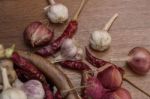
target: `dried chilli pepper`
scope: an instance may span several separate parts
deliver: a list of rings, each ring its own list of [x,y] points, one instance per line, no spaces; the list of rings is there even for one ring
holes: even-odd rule
[[[45,92],[45,99],[54,99],[53,95],[50,89],[49,88],[49,84],[47,82],[45,77],[34,65],[24,58],[20,56],[19,55],[18,53],[14,52],[12,56],[12,59],[16,66],[17,66],[16,71],[19,78],[23,81],[27,81],[33,79],[35,79],[41,81]]]
[[[59,62],[59,64],[63,67],[77,70],[90,70],[90,67],[85,63],[79,60],[74,61],[72,60],[67,60],[65,61]]]
[[[107,64],[111,64],[110,63],[101,59],[97,58],[93,55],[92,54],[88,49],[87,47],[86,50],[86,59],[89,63],[98,68]]]

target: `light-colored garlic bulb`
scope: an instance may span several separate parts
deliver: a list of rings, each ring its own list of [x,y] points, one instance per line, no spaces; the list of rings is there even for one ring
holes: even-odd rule
[[[78,48],[74,41],[75,40],[70,39],[66,39],[63,43],[61,47],[60,54],[61,55],[56,56],[56,58],[51,62],[53,63],[66,60],[78,60],[82,59],[83,51],[81,48]]]
[[[0,95],[0,99],[27,99],[27,97],[25,93],[23,93],[25,92],[17,88],[11,86],[9,82],[7,74],[7,70],[5,68],[1,67],[0,67],[2,72],[3,84],[3,90],[1,94]]]
[[[47,7],[45,9],[47,13],[47,15],[51,22],[56,23],[63,23],[67,20],[69,16],[68,12],[68,8],[64,5],[59,3],[57,5],[54,0],[49,0],[49,1],[51,5],[50,5]]]
[[[117,12],[108,22],[102,30],[98,30],[93,32],[92,34],[91,32],[90,41],[90,45],[92,49],[93,47],[93,49],[98,51],[102,51],[106,50],[110,47],[111,41],[112,40],[110,34],[109,35],[108,31],[114,21],[118,16]]]

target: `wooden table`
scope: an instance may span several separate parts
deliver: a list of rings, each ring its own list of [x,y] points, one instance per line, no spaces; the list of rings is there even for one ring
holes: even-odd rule
[[[111,33],[112,37],[112,43],[111,48],[107,51],[103,53],[96,53],[98,57],[103,59],[110,60],[110,58],[118,58],[125,57],[129,51],[131,49],[136,46],[140,46],[145,47],[150,50],[150,14],[150,10],[149,3],[150,5],[150,0],[89,0],[80,16],[79,21],[79,28],[75,37],[76,41],[84,48],[84,46],[88,45],[88,41],[90,33],[95,30],[101,29],[108,20],[114,13],[119,12],[119,18],[115,22],[109,32]],[[23,41],[23,33],[24,29],[29,23],[33,21],[40,20],[44,21],[45,15],[42,9],[48,4],[46,0],[0,0],[0,43],[4,44],[7,47],[14,43],[18,49],[28,50]],[[140,87],[144,90],[150,93],[150,73],[145,76],[139,76],[131,72],[128,68],[124,67],[126,71],[126,75],[132,82]],[[61,2],[68,6],[70,14],[71,18],[79,6],[81,0],[58,0],[58,2]],[[149,99],[149,98],[133,87],[129,84],[123,81],[123,86],[131,92],[133,99]],[[79,86],[80,82],[80,74],[73,71],[68,70],[64,69],[75,85]],[[50,27],[55,29],[55,37],[61,34],[66,25],[59,25],[51,24]],[[113,62],[116,64],[123,66],[125,65],[125,62]]]

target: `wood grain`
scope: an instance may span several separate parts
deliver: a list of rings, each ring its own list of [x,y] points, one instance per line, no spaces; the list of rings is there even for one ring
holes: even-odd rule
[[[150,10],[149,3],[150,5],[150,0],[89,0],[83,11],[80,16],[79,21],[79,28],[75,37],[76,40],[80,46],[84,48],[84,46],[88,45],[88,39],[91,32],[98,29],[101,29],[107,21],[114,13],[119,12],[119,18],[115,22],[109,32],[112,36],[113,39],[111,47],[109,50],[103,53],[96,53],[98,57],[108,60],[111,58],[118,58],[125,57],[131,48],[136,46],[140,46],[145,47],[150,50],[150,23],[149,18],[150,20]],[[4,44],[6,47],[12,45],[10,44],[15,43],[18,49],[22,49],[27,50],[27,45],[26,47],[24,43],[22,34],[26,25],[33,21],[39,20],[44,21],[46,17],[42,9],[48,4],[46,0],[0,0],[0,43]],[[133,73],[127,68],[125,68],[126,72],[126,76],[134,83],[140,87],[144,90],[150,93],[150,73],[145,76],[139,76]],[[69,7],[70,17],[72,17],[76,10],[79,6],[81,0],[57,0],[57,2],[62,2]],[[124,81],[123,86],[131,92],[133,99],[150,99],[130,85]],[[80,74],[71,70],[63,69],[70,78],[75,85],[79,87],[80,81]],[[55,29],[55,37],[60,35],[67,23],[63,25],[50,24],[50,27]],[[125,62],[114,62],[114,63],[124,67]]]

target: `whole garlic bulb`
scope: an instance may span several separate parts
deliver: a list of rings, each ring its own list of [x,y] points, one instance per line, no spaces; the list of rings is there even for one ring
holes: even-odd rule
[[[42,83],[36,80],[30,80],[25,83],[24,84],[22,87],[22,91],[23,89],[24,91],[27,95],[27,98],[30,99],[44,99],[45,93],[43,88]]]
[[[106,50],[110,47],[111,41],[111,37],[109,33],[108,32],[109,29],[114,21],[118,16],[117,12],[108,22],[102,30],[94,31],[91,35],[90,40],[90,44],[91,48],[95,49],[93,50],[102,51]]]
[[[64,57],[69,58],[73,58],[76,54],[78,49],[74,43],[75,42],[71,39],[66,39],[63,43],[61,47],[61,55]]]
[[[110,34],[106,31],[100,30],[102,31],[94,31],[92,34],[91,32],[90,45],[94,50],[100,51],[103,51],[109,48],[109,47],[111,43],[111,38]]]
[[[24,94],[24,90],[23,92],[22,90],[11,86],[9,82],[6,68],[0,67],[2,72],[3,84],[3,90],[1,94],[0,95],[0,99],[27,99],[27,97],[25,93]]]
[[[57,4],[53,1],[55,0],[50,0],[48,1],[52,4],[45,10],[47,10],[47,14],[48,18],[52,21],[50,22],[57,23],[61,23],[65,22],[68,18],[69,14],[68,16],[68,8],[62,4]]]

